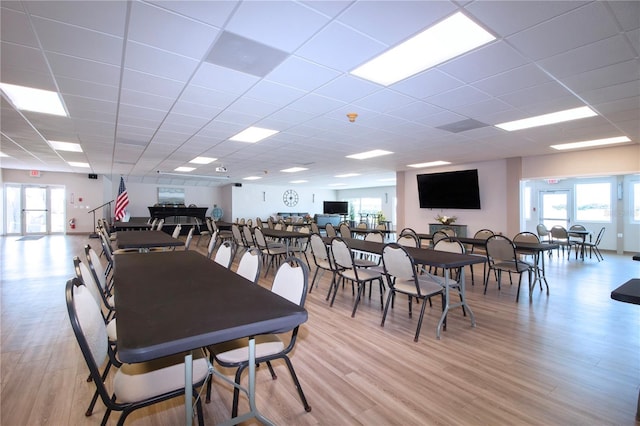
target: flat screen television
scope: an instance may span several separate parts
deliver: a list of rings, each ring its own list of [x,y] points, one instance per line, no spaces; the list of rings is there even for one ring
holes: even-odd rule
[[[481,209],[477,168],[472,170],[467,170],[417,175],[417,180],[420,208],[440,208],[463,209]]]
[[[323,214],[335,214],[348,215],[348,201],[323,201]]]

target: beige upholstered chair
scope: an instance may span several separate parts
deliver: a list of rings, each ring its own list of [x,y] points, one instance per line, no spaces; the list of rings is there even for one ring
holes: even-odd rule
[[[273,334],[256,336],[255,352],[256,364],[266,363],[273,379],[277,377],[270,362],[278,359],[284,359],[306,412],[311,411],[288,354],[293,350],[297,339],[298,326],[292,332],[287,345],[280,335]],[[304,306],[307,291],[308,275],[308,268],[299,258],[289,257],[281,265],[276,272],[272,286],[271,291],[294,303]],[[239,385],[242,373],[248,366],[249,354],[247,339],[239,339],[208,347],[214,362],[228,368],[236,368],[235,383]],[[239,389],[235,386],[232,407],[232,417],[236,417],[238,412]],[[206,401],[210,401],[211,382],[208,382]]]
[[[512,241],[506,237],[499,235],[495,235],[487,240],[487,250],[489,261],[489,272],[485,279],[485,284],[484,293],[486,294],[488,283],[488,278],[492,269],[496,274],[499,291],[501,287],[501,278],[502,272],[507,272],[511,280],[511,273],[517,273],[519,276],[516,300],[518,303],[523,273],[527,273],[529,279],[530,297],[531,293],[532,277],[535,266],[530,263],[518,260],[515,247]]]
[[[79,279],[75,278],[67,281],[65,290],[67,307],[70,323],[98,394],[107,409],[101,424],[106,424],[111,411],[121,411],[118,424],[122,425],[129,414],[135,410],[159,402],[184,395],[184,359],[182,354],[135,364],[121,364],[113,376],[112,383],[113,393],[109,392],[103,378],[107,372],[102,372],[98,369],[108,357],[110,348],[105,324],[100,314],[100,307]],[[195,351],[193,361],[193,388],[201,386],[207,378],[209,365],[202,351]],[[200,399],[196,398],[196,405],[199,425],[203,425],[203,413]],[[91,415],[93,408],[93,400],[86,414]],[[198,395],[197,389],[193,395]]]
[[[259,277],[261,269],[262,260],[262,256],[260,251],[257,247],[253,247],[246,250],[240,259],[236,272],[240,275],[249,280],[257,284]]]
[[[398,293],[409,296],[408,306],[410,318],[412,315],[412,308],[413,302],[412,297],[422,301],[421,311],[413,341],[417,342],[418,340],[427,303],[434,296],[440,295],[442,299],[442,307],[444,310],[444,288],[439,281],[429,274],[424,274],[418,275],[415,268],[413,260],[406,250],[404,246],[396,243],[389,243],[383,249],[382,258],[383,266],[389,289],[382,319],[381,326],[384,326],[389,307],[393,307],[395,296]]]

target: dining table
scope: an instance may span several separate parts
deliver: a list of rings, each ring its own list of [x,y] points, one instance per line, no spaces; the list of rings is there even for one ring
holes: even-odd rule
[[[413,259],[414,264],[420,266],[428,266],[444,270],[444,279],[445,301],[442,313],[436,329],[436,337],[440,339],[443,325],[450,310],[457,307],[462,307],[469,315],[472,327],[476,327],[476,322],[474,314],[471,308],[468,304],[465,294],[465,279],[464,266],[481,263],[486,261],[478,256],[440,251],[419,247],[405,247]],[[383,249],[386,244],[382,243],[350,238],[343,238],[351,250],[366,252],[382,256]],[[459,302],[452,302],[450,295],[450,289],[451,271],[460,268],[459,281],[459,292],[461,297]],[[325,244],[331,244],[331,237],[323,237]]]
[[[268,227],[261,229],[264,236],[278,240],[283,240],[285,244],[287,256],[291,255],[290,254],[290,248],[293,242],[298,241],[302,239],[307,240],[310,234],[296,231],[291,231],[280,229],[273,229]]]
[[[131,231],[150,230],[152,226],[150,223],[143,221],[131,221],[127,222],[119,221],[115,221],[111,228],[111,232],[126,231]]]
[[[255,335],[287,332],[307,321],[308,315],[305,309],[250,281],[194,251],[135,253],[129,255],[116,257],[114,264],[115,298],[118,308],[117,334],[118,338],[118,358],[125,363],[136,363],[185,352],[185,385],[185,396],[186,424],[190,425],[192,421],[192,351],[215,344],[236,339],[247,338],[249,349],[249,377],[247,389],[250,411],[229,420],[223,424],[237,424],[254,417],[264,424],[274,424],[259,412],[255,400]]]
[[[141,252],[148,252],[151,248],[184,246],[184,242],[177,238],[173,238],[172,236],[161,231],[153,230],[148,230],[146,231],[133,231],[117,233],[116,240],[116,247],[119,249],[137,249]]]

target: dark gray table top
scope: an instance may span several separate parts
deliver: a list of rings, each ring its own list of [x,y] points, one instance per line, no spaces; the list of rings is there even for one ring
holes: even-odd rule
[[[611,292],[611,298],[618,301],[635,304],[640,304],[640,279],[636,278],[628,281],[622,285]]]
[[[307,318],[306,310],[260,286],[254,284],[228,269],[193,251],[177,251],[117,256],[114,265],[115,297],[117,308],[118,357],[125,362],[138,362],[191,350],[221,342],[260,334],[286,332],[305,322]]]
[[[152,231],[136,231],[122,232],[117,234],[116,243],[118,249],[142,248],[165,247],[169,247],[184,246],[184,242],[167,234],[164,232],[154,230]]]

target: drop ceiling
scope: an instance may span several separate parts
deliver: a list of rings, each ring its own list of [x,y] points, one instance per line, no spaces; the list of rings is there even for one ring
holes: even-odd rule
[[[640,1],[267,1],[1,1],[1,82],[59,91],[70,116],[66,118],[15,110],[3,94],[0,151],[9,156],[0,158],[1,168],[98,174],[146,183],[217,185],[240,181],[249,176],[260,176],[259,184],[288,185],[295,180],[308,180],[304,185],[332,188],[352,188],[385,185],[409,164],[445,160],[454,164],[555,153],[548,145],[624,135],[637,144],[640,138]],[[387,87],[352,76],[349,72],[370,59],[460,10],[498,38],[493,42]],[[599,116],[546,127],[507,132],[493,126],[498,123],[588,105]],[[270,128],[280,132],[256,144],[229,141],[230,137],[250,126]],[[368,160],[349,159],[344,156],[374,149],[390,150],[394,154]],[[83,153],[53,151],[46,140],[80,143]],[[195,166],[195,180],[159,174],[182,166]],[[188,164],[196,156],[215,157],[219,160],[207,165]],[[298,166],[309,169],[303,172],[283,174],[280,170]],[[90,168],[71,167],[69,161],[89,162]],[[352,111],[359,115],[353,124],[345,116]],[[335,174],[360,173],[350,178],[335,178]],[[230,176],[228,181],[205,176]],[[215,172],[223,165],[227,173]]]

